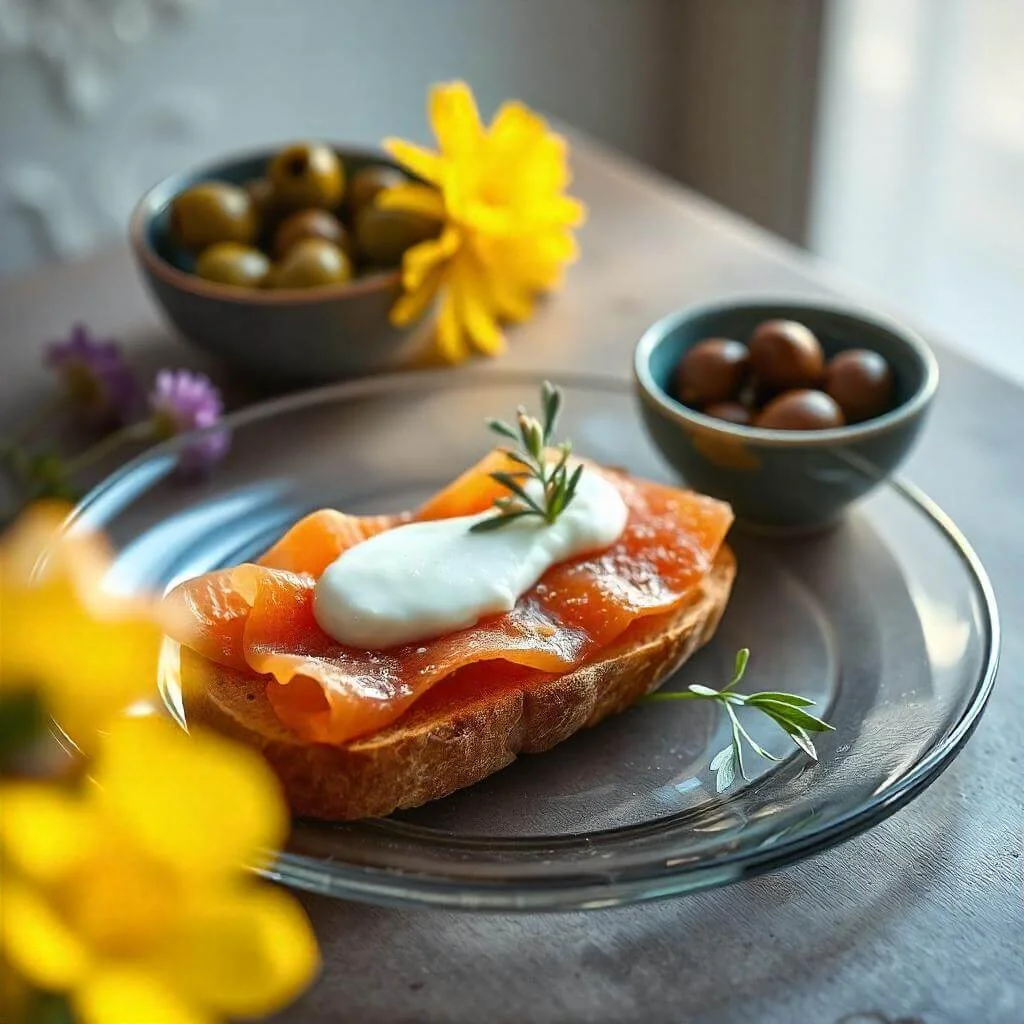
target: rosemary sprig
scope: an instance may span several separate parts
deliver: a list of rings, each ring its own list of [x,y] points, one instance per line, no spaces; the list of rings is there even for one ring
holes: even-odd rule
[[[742,679],[748,663],[750,651],[745,648],[737,652],[733,677],[720,691],[698,684],[690,685],[686,691],[651,694],[646,699],[649,703],[692,699],[709,700],[721,704],[729,718],[732,734],[732,743],[716,754],[709,766],[716,774],[716,789],[720,794],[732,786],[738,773],[744,780],[748,780],[743,759],[743,740],[758,755],[772,761],[782,761],[755,742],[739,720],[736,709],[743,707],[755,708],[773,720],[805,754],[817,761],[817,751],[809,734],[834,730],[833,726],[806,711],[815,702],[797,695],[774,691],[765,691],[747,695],[734,692],[734,688]]]
[[[528,516],[538,516],[551,525],[563,513],[575,495],[583,469],[581,464],[570,470],[568,462],[572,448],[570,440],[557,445],[558,458],[551,464],[547,462],[546,451],[551,445],[562,402],[562,390],[545,380],[541,389],[542,419],[530,416],[524,406],[518,406],[515,426],[498,419],[487,419],[487,425],[493,432],[514,442],[517,447],[500,449],[509,459],[522,468],[513,472],[496,472],[489,475],[510,493],[493,502],[500,514],[479,521],[470,528],[472,532],[484,532],[501,528],[518,519]],[[536,498],[525,488],[525,481],[538,480],[541,486],[540,499]]]

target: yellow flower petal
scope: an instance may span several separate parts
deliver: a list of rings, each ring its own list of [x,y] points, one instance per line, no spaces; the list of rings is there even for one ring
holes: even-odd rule
[[[487,235],[502,237],[515,232],[518,226],[515,211],[508,207],[495,206],[477,199],[471,199],[462,205],[460,221],[468,227]]]
[[[456,160],[475,156],[483,137],[483,129],[473,95],[466,82],[456,81],[436,86],[431,89],[428,102],[429,119],[440,149],[445,158]]]
[[[319,954],[311,927],[299,903],[281,890],[268,886],[258,888],[254,886],[210,897],[198,904],[185,932],[164,951],[163,966],[175,983],[193,1001],[228,1016],[265,1016],[294,999],[310,982],[319,968]]]
[[[569,230],[549,232],[539,237],[536,244],[537,256],[540,260],[558,263],[569,263],[575,261],[579,255],[578,245],[575,238]]]
[[[0,909],[0,949],[11,965],[33,984],[48,990],[63,991],[77,984],[86,974],[89,964],[87,951],[54,910],[38,893],[23,883],[9,871],[4,870],[2,901]]]
[[[94,821],[77,798],[55,787],[38,784],[9,784],[0,789],[0,845],[4,858],[24,876],[38,882],[49,883],[64,877],[87,857],[93,848],[97,839]]]
[[[401,327],[408,326],[421,318],[435,299],[443,277],[441,269],[434,269],[416,290],[406,292],[397,299],[390,310],[390,321],[395,325]]]
[[[463,303],[463,313],[466,330],[477,349],[487,355],[495,356],[505,351],[506,345],[504,334],[499,328],[491,312],[475,296],[467,296]]]
[[[11,586],[14,581],[26,586],[40,570],[47,566],[49,575],[65,576],[75,563],[75,551],[68,545],[54,545],[62,536],[61,529],[72,507],[64,502],[47,500],[35,503],[20,516],[3,537],[3,543],[0,547],[0,566],[5,587]]]
[[[176,1024],[214,1024],[215,1017],[200,1007],[190,1005],[179,997],[172,987],[158,977],[137,969],[122,967],[111,967],[99,971],[75,992],[73,1002],[80,1024]]]
[[[493,355],[505,346],[500,322],[525,319],[533,312],[535,295],[562,284],[565,264],[577,258],[577,248],[570,230],[584,221],[585,205],[563,192],[570,180],[567,143],[537,114],[518,101],[502,104],[489,127],[482,128],[472,94],[464,83],[450,83],[434,88],[429,101],[431,121],[440,146],[439,156],[414,147],[400,153],[425,171],[440,190],[447,230],[458,231],[459,245],[442,255],[442,245],[429,245],[410,252],[403,265],[404,296],[396,304],[393,316],[399,323],[420,313],[434,291],[432,275],[441,273],[436,285],[442,293],[436,335],[437,350],[450,363],[464,360],[472,347]],[[412,191],[385,201],[412,208],[434,201]]]
[[[441,262],[449,259],[457,252],[460,245],[461,233],[449,225],[437,239],[429,239],[412,247],[404,253],[402,267],[402,283],[405,290],[414,290],[422,284],[427,275],[435,269]]]
[[[458,317],[457,300],[451,288],[445,290],[438,317],[437,332],[437,344],[440,354],[450,363],[460,363],[468,357],[469,352]]]
[[[545,204],[542,215],[543,221],[549,224],[562,226],[567,228],[580,226],[585,222],[587,213],[586,207],[581,201],[569,196],[556,196]]]
[[[498,314],[503,320],[514,323],[524,322],[532,315],[534,304],[533,300],[529,293],[518,288],[513,281],[504,279],[497,275],[491,275],[488,284],[491,300]]]
[[[36,688],[63,729],[79,744],[89,745],[111,717],[154,690],[156,659],[161,637],[150,603],[123,600],[104,593],[102,586],[110,556],[101,538],[79,532],[53,532],[59,525],[61,512],[57,506],[46,505],[28,513],[4,540],[0,552],[0,596],[4,633],[0,651],[0,686]]]
[[[467,263],[462,273],[458,289],[458,302],[466,330],[476,348],[488,355],[496,355],[505,350],[505,339],[498,326],[485,289],[485,285],[478,269]]]
[[[234,871],[267,850],[279,846],[285,834],[287,817],[279,785],[263,759],[249,749],[200,730],[187,734],[165,720],[152,717],[120,720],[113,726],[98,756],[95,775],[103,805],[152,856],[174,865],[183,873],[201,876]]]
[[[443,164],[439,155],[421,146],[396,138],[388,138],[383,141],[383,148],[412,174],[430,183],[440,184],[443,174]]]
[[[116,820],[107,820],[100,815],[104,830],[93,856],[69,879],[61,891],[61,909],[68,924],[90,949],[108,956],[136,956],[159,942],[167,931],[177,926],[182,914],[182,900],[188,891],[176,867],[157,860],[142,850]]]
[[[443,199],[441,193],[433,187],[412,183],[393,186],[379,193],[375,199],[375,205],[384,209],[396,209],[406,211],[441,220],[445,212]]]
[[[519,101],[505,101],[495,113],[489,132],[492,142],[509,148],[529,145],[536,141],[546,133],[548,128],[546,120]]]

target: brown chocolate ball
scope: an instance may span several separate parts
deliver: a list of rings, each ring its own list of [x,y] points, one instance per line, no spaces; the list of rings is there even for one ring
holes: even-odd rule
[[[344,227],[338,219],[326,210],[311,208],[294,213],[281,223],[274,235],[274,251],[276,258],[282,259],[298,241],[308,238],[318,238],[338,246],[351,255],[348,235]]]
[[[825,374],[825,391],[840,405],[848,423],[857,423],[880,415],[892,408],[894,383],[892,371],[885,359],[876,352],[864,349],[850,349],[837,354],[828,364]]]
[[[690,405],[701,405],[727,401],[734,398],[740,389],[746,376],[749,360],[749,353],[746,346],[735,340],[720,338],[708,338],[697,343],[685,353],[676,370],[676,394],[683,403]]]
[[[772,391],[813,387],[819,382],[824,368],[824,356],[817,338],[809,328],[795,321],[772,320],[763,322],[756,328],[749,343],[750,365],[760,384]]]
[[[810,389],[797,389],[786,392],[769,402],[756,419],[755,426],[782,430],[820,430],[843,426],[845,421],[841,408],[830,396],[821,391]]]
[[[750,425],[753,420],[752,410],[740,402],[736,401],[724,401],[710,404],[703,410],[707,415],[739,425]]]

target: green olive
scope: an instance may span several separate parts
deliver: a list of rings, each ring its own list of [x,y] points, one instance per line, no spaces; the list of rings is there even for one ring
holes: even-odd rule
[[[304,238],[295,243],[280,262],[271,270],[267,285],[274,289],[313,288],[346,282],[353,276],[352,262],[340,247],[322,238]]]
[[[249,197],[261,231],[275,211],[274,206],[273,186],[266,177],[248,180],[242,185]]]
[[[327,211],[320,209],[307,209],[293,214],[281,223],[274,235],[274,253],[279,260],[299,241],[306,238],[320,238],[337,245],[349,254],[350,242],[347,231],[338,219]]]
[[[311,207],[334,208],[341,200],[344,193],[345,181],[344,168],[336,153],[330,148],[321,144],[302,143],[287,147],[275,156],[268,169],[268,176],[273,186],[275,201],[284,207],[293,210]]]
[[[348,216],[354,219],[361,209],[371,204],[379,193],[387,188],[409,183],[407,176],[397,169],[384,165],[367,166],[354,174],[347,184],[345,195],[345,205]]]
[[[355,238],[357,253],[362,261],[380,267],[393,267],[399,264],[405,251],[412,246],[438,235],[441,227],[440,222],[432,218],[402,210],[383,209],[371,205],[360,210],[355,219]]]
[[[196,274],[203,279],[229,285],[245,288],[258,288],[262,286],[270,269],[270,261],[264,253],[254,247],[232,242],[219,242],[203,250],[196,262]]]
[[[217,242],[229,241],[244,244],[251,244],[257,232],[257,219],[250,196],[243,188],[220,182],[204,182],[187,189],[172,201],[170,215],[170,230],[177,243],[190,249],[202,249]]]

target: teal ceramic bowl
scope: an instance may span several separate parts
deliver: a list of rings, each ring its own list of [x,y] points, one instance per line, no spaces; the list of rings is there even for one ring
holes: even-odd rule
[[[697,490],[729,501],[742,524],[790,532],[824,527],[839,518],[846,508],[894,471],[907,456],[921,429],[938,386],[938,363],[927,345],[914,333],[886,319],[856,311],[809,303],[764,300],[724,302],[693,307],[667,316],[647,330],[636,347],[634,362],[635,381],[645,425],[665,459]],[[895,374],[896,406],[882,416],[854,425],[821,431],[784,431],[737,425],[707,416],[678,402],[671,394],[672,373],[686,350],[706,337],[725,337],[746,341],[760,322],[771,319],[791,319],[807,325],[818,337],[828,358],[847,348],[868,348],[884,356]]]
[[[200,181],[216,180],[239,184],[264,175],[270,158],[282,147],[278,146],[224,160],[165,179],[143,197],[132,214],[129,231],[131,245],[142,276],[166,317],[187,341],[266,381],[286,385],[321,383],[405,367],[417,358],[427,344],[429,331],[426,323],[398,329],[389,322],[388,313],[401,288],[398,270],[369,274],[347,283],[312,289],[246,290],[207,281],[194,275],[195,255],[174,244],[169,228],[170,204],[176,195]],[[395,166],[385,155],[371,151],[335,146],[349,176],[369,164]]]

